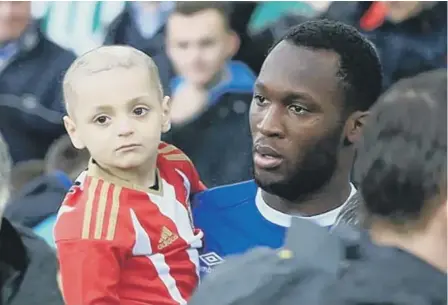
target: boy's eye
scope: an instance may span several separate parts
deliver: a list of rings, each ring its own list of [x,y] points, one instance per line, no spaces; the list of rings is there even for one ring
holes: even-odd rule
[[[149,110],[147,108],[141,107],[136,107],[133,111],[133,113],[137,116],[141,116],[146,114]]]
[[[94,119],[94,122],[100,125],[102,125],[106,124],[109,120],[110,119],[106,116],[102,115]]]

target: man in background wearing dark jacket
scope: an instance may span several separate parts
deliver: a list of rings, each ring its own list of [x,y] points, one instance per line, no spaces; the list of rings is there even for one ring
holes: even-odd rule
[[[2,216],[9,196],[9,191],[10,173],[12,163],[7,146],[0,134],[0,221],[1,225],[0,230],[0,304],[5,305],[23,305],[28,304],[63,305],[64,303],[56,281],[58,267],[55,253],[45,242],[37,236],[29,229],[10,221]]]
[[[224,2],[178,2],[167,23],[167,51],[179,76],[171,81],[172,103],[171,115],[172,129],[166,140],[177,146],[190,156],[197,168],[202,179],[207,186],[213,186],[237,182],[251,178],[252,165],[249,125],[247,119],[255,76],[248,66],[242,62],[230,60],[239,48],[240,40],[238,36],[231,28],[229,21],[230,7]]]
[[[374,43],[381,57],[384,73],[384,89],[388,88],[397,81],[403,78],[415,76],[419,73],[434,69],[447,67],[447,1],[355,1],[351,2],[341,1],[333,1],[329,8],[320,18],[324,18],[341,21],[356,27],[369,39]]]
[[[442,69],[424,73],[412,78],[400,81],[385,94],[373,108],[358,146],[358,153],[354,166],[354,180],[358,182],[363,204],[358,211],[364,210],[368,232],[362,232],[359,243],[360,260],[355,259],[340,280],[327,290],[328,294],[334,298],[333,304],[346,304],[348,300],[372,304],[447,304],[447,298],[447,119],[447,69]]]
[[[155,62],[159,70],[160,77],[165,94],[169,96],[169,83],[174,74],[172,66],[166,54],[165,41],[165,30],[168,17],[174,6],[174,1],[130,1],[125,3],[125,7],[123,11],[112,23],[109,28],[104,42],[106,45],[113,44],[118,44],[129,45],[149,55]]]
[[[65,132],[62,122],[63,106],[60,81],[65,71],[74,59],[74,54],[61,48],[43,36],[36,22],[31,19],[31,2],[23,1],[0,1],[0,130],[9,146],[12,158],[14,163],[31,159],[42,159],[51,143]]]

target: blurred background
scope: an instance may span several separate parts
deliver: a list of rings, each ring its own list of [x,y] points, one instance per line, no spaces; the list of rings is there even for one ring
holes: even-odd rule
[[[353,25],[366,35],[376,46],[384,66],[384,90],[399,79],[440,67],[447,67],[447,3],[431,1],[357,2],[334,2],[330,1],[308,2],[297,1],[231,2],[185,4],[168,1],[156,2],[61,1],[19,2],[0,1],[0,129],[7,154],[0,154],[1,180],[2,189],[0,201],[5,209],[4,216],[10,220],[32,229],[43,237],[52,245],[52,227],[58,207],[72,182],[86,166],[89,156],[85,151],[76,151],[66,136],[61,119],[64,112],[61,90],[61,80],[65,71],[77,56],[103,44],[125,44],[133,46],[153,57],[159,68],[165,93],[173,98],[173,127],[164,139],[184,150],[196,165],[204,181],[209,187],[251,179],[251,146],[247,115],[252,96],[252,87],[267,52],[272,44],[285,33],[290,26],[314,18],[334,19]]]

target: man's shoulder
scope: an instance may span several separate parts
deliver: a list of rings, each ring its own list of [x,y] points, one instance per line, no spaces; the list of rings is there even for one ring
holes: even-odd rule
[[[239,183],[221,186],[209,189],[197,194],[193,198],[193,208],[197,210],[202,209],[210,210],[217,209],[229,208],[238,205],[254,201],[256,195],[257,187],[256,183],[252,180]]]
[[[41,52],[38,52],[42,55],[48,57],[46,58],[51,58],[60,62],[64,62],[67,66],[66,68],[75,60],[76,56],[73,52],[69,50],[62,47],[48,38],[42,33],[40,29],[37,29],[37,35],[38,43],[36,47],[41,50],[43,50],[47,53],[42,54]]]

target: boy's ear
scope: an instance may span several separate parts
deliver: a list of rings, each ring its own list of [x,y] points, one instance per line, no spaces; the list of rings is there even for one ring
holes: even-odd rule
[[[169,131],[171,127],[171,120],[170,116],[171,106],[171,99],[169,96],[165,96],[162,102],[162,132],[165,133]]]
[[[63,119],[64,125],[67,132],[74,147],[78,149],[83,149],[86,147],[82,140],[79,137],[76,126],[75,122],[68,116],[67,115],[63,117]]]

